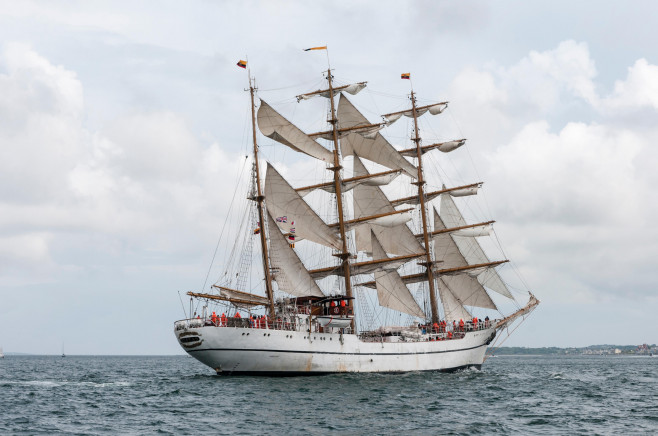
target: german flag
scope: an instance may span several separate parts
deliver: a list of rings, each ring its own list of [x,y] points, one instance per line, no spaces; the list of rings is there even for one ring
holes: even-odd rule
[[[236,65],[241,68],[246,69],[247,63],[247,61],[241,60],[239,60]]]
[[[306,49],[304,49],[304,51],[319,50],[327,50],[327,46],[323,46],[319,47],[314,47]]]
[[[410,73],[402,73],[401,75],[401,79],[409,79],[410,81]]]

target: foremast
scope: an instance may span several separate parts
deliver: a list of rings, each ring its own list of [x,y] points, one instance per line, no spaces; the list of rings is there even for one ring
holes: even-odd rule
[[[263,209],[263,202],[265,198],[262,193],[261,187],[259,166],[258,153],[258,148],[256,132],[256,123],[255,104],[254,97],[256,89],[255,80],[251,76],[249,79],[249,86],[251,105],[252,131],[253,143],[254,165],[254,175],[256,187],[256,196],[249,198],[256,202],[258,212],[259,222],[261,227],[260,236],[261,247],[265,280],[266,294],[268,299],[270,316],[274,317],[275,313],[274,300],[270,267],[267,238],[264,229],[265,222],[265,217]]]

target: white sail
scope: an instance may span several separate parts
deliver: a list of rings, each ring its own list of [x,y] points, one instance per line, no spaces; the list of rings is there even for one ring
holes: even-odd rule
[[[417,317],[424,318],[425,314],[419,306],[395,269],[391,271],[381,271],[375,273],[376,286],[379,304],[385,307],[412,315]],[[382,246],[377,239],[375,234],[371,231],[373,259],[377,260],[387,258],[386,253]]]
[[[433,105],[427,106],[421,108],[417,108],[416,111],[417,116],[420,116],[424,114],[429,110],[430,114],[437,115],[443,112],[447,107],[447,103],[438,103]],[[401,118],[403,115],[410,118],[413,117],[413,110],[408,110],[406,111],[398,112],[390,114],[384,116],[384,117],[389,125]]]
[[[344,193],[350,191],[356,186],[363,184],[370,186],[382,186],[391,183],[400,174],[401,170],[396,171],[398,172],[376,175],[370,177],[357,180],[343,180],[341,191]],[[301,189],[297,189],[297,191],[300,195],[305,196],[317,189],[320,189],[330,193],[335,193],[335,184],[333,183],[325,183],[320,185],[316,185]]]
[[[480,185],[476,186],[458,189],[450,191],[449,190],[449,194],[453,197],[461,197],[465,196],[476,195],[480,187]]]
[[[398,152],[381,134],[377,133],[370,139],[355,133],[351,133],[342,138],[340,146],[343,156],[349,156],[354,154],[382,165],[391,169],[400,169],[407,175],[412,178],[417,178],[417,169]],[[338,106],[338,112],[339,124],[341,128],[347,128],[370,123],[353,105],[347,98],[341,96]]]
[[[421,256],[422,253],[415,255],[407,255],[369,261],[357,262],[350,264],[350,275],[354,276],[366,274],[372,274],[381,271],[394,271],[404,264]],[[316,279],[320,279],[332,276],[344,276],[345,271],[341,264],[336,266],[335,266],[308,271],[312,278]]]
[[[493,224],[486,224],[465,229],[461,229],[451,232],[451,236],[466,237],[474,237],[489,236],[493,229]]]
[[[486,291],[478,279],[467,274],[459,274],[457,275],[441,275],[440,279],[449,287],[455,297],[464,305],[492,309],[497,309],[496,305],[491,299]]]
[[[299,237],[330,247],[340,250],[342,246],[340,239],[334,232],[311,208],[302,198],[275,169],[269,162],[267,168],[265,186],[265,201],[268,209],[273,216],[280,220],[288,222],[294,222],[295,232]]]
[[[491,262],[482,249],[475,237],[455,237],[453,240],[468,263],[472,265]],[[447,227],[449,228],[465,226],[466,222],[451,197],[451,195],[441,195],[441,210],[440,215]],[[493,268],[488,268],[477,279],[488,288],[505,296],[514,299],[509,290],[500,277],[497,271]]]
[[[434,247],[434,251],[436,259],[442,261],[439,265],[441,269],[446,269],[467,266],[468,264],[455,242],[448,232],[433,236]],[[435,208],[434,211],[434,230],[445,230],[446,226]]]
[[[262,100],[257,116],[258,120],[258,126],[262,134],[295,150],[306,154],[322,161],[329,162],[333,162],[333,153],[312,139],[293,124],[277,112],[268,104]]]
[[[367,82],[359,82],[342,87],[338,87],[334,88],[334,96],[339,92],[346,92],[350,94],[355,95],[359,93],[363,89],[367,86]],[[330,90],[326,90],[322,91],[318,91],[310,93],[297,96],[298,101],[303,100],[307,100],[314,97],[319,96],[329,98],[330,94]]]
[[[438,279],[438,284],[439,294],[444,310],[444,318],[447,322],[471,319],[472,315],[468,311],[452,292],[446,283],[442,279]]]
[[[324,296],[317,284],[311,277],[309,273],[295,252],[290,246],[285,237],[281,232],[268,209],[267,213],[268,221],[268,228],[270,244],[270,255],[273,277],[281,291],[298,297],[309,296]]]
[[[372,224],[361,225],[355,228],[356,240],[356,246],[358,251],[372,252],[370,231],[373,231],[387,253],[398,254],[411,254],[423,252],[424,248],[420,244],[406,224],[400,224],[393,226],[384,226]],[[378,186],[359,185],[353,189],[354,209],[354,217],[358,218],[385,213],[394,212],[395,209]],[[354,155],[354,175],[359,176],[368,174],[367,170],[357,155]]]
[[[437,149],[444,153],[447,153],[455,150],[465,144],[466,139],[459,139],[461,140],[456,140],[439,143],[431,144],[426,146],[422,146],[420,151],[422,155],[434,149]],[[401,150],[400,153],[402,156],[411,157],[417,157],[418,152],[416,147],[412,147],[412,148]]]

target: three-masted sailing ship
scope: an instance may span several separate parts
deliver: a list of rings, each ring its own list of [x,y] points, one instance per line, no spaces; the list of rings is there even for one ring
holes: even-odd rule
[[[331,68],[327,69],[325,88],[297,96],[298,104],[317,96],[327,99],[327,130],[307,134],[262,99],[257,109],[255,79],[249,78],[253,148],[253,159],[248,199],[254,224],[243,236],[259,240],[263,276],[261,292],[216,283],[207,292],[187,292],[190,297],[203,304],[201,311],[175,323],[174,332],[184,351],[221,374],[319,374],[343,372],[399,372],[437,370],[445,371],[482,366],[488,346],[496,339],[497,334],[534,310],[539,301],[529,292],[526,306],[516,303],[512,314],[502,315],[491,297],[492,292],[516,301],[495,268],[508,260],[490,261],[477,239],[492,232],[492,222],[468,224],[456,203],[462,197],[476,195],[482,183],[428,189],[423,162],[425,153],[454,151],[465,143],[465,138],[423,145],[419,128],[419,116],[441,114],[447,107],[447,101],[419,106],[413,89],[409,95],[410,107],[383,115],[381,122],[371,123],[350,100],[366,87],[366,82],[336,85]],[[264,136],[307,157],[322,161],[328,175],[325,182],[295,189],[270,162],[260,162],[257,127]],[[404,116],[413,121],[410,148],[394,147],[380,131]],[[369,302],[376,297],[379,312],[399,314],[396,325],[373,325],[356,321],[374,317]],[[304,197],[320,190],[333,211],[326,218],[319,215]],[[412,196],[390,199],[381,188],[395,180],[414,190]],[[476,309],[501,316],[478,319]],[[352,176],[346,177],[345,168],[352,164]],[[302,251],[317,254],[303,259]],[[385,171],[370,171],[374,165]],[[260,179],[264,163],[265,180]]]

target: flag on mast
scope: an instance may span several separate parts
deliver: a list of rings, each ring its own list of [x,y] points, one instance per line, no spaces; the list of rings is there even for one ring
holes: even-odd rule
[[[322,46],[320,47],[315,47],[304,49],[304,51],[319,50],[327,50],[327,46]]]
[[[410,73],[402,73],[401,75],[401,79],[409,79],[410,81]]]
[[[239,60],[236,65],[242,68],[246,69],[247,63],[247,61],[241,60]]]

